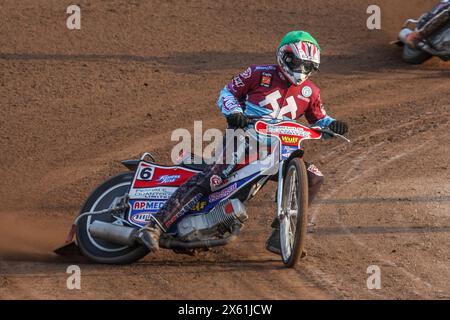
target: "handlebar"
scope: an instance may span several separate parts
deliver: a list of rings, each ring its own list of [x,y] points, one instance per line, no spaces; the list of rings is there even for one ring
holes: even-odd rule
[[[322,134],[327,134],[333,137],[341,138],[342,139],[349,143],[351,142],[349,139],[342,135],[338,134],[334,132],[328,128],[323,128],[310,126],[306,126],[306,127]],[[253,124],[254,124],[258,121],[269,122],[264,120],[268,120],[271,122],[279,123],[284,121],[286,120],[275,119],[268,117],[264,118],[264,116],[260,117],[256,116],[249,116],[248,118],[247,116],[248,123]]]
[[[419,17],[419,19],[415,20],[417,19],[407,19],[404,24],[403,27],[404,28],[408,28],[410,23],[411,24],[417,25],[420,19]]]
[[[351,143],[351,141],[349,139],[342,135],[338,134],[334,132],[328,128],[322,128],[312,127],[308,127],[313,130],[314,130],[323,134],[327,134],[333,137],[341,138],[342,139],[349,143]]]

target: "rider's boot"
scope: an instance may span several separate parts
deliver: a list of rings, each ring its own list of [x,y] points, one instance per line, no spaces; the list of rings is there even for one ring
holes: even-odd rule
[[[273,221],[271,225],[272,229],[272,232],[270,236],[266,242],[266,249],[271,252],[275,254],[279,254],[281,253],[280,234],[280,226],[278,218],[276,217]]]
[[[279,222],[278,218],[275,218],[271,225],[273,229],[272,233],[268,240],[266,242],[266,249],[271,252],[275,254],[281,255],[281,246],[280,237]],[[306,256],[307,254],[306,250],[304,248],[303,251],[301,255],[302,258]]]
[[[147,247],[149,251],[153,252],[159,250],[159,241],[162,231],[158,224],[154,223],[150,223],[144,227],[137,232],[135,240],[139,243]]]

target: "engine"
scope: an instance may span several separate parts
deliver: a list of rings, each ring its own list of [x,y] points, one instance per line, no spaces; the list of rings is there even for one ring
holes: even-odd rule
[[[231,230],[232,226],[235,225],[242,226],[244,222],[248,219],[245,208],[241,201],[237,199],[230,199],[232,200],[227,200],[217,205],[214,209],[207,213],[185,216],[178,224],[178,230],[179,238],[185,241],[203,240],[214,236],[215,235],[223,234]]]
[[[450,55],[450,22],[429,38],[433,47],[444,54]]]

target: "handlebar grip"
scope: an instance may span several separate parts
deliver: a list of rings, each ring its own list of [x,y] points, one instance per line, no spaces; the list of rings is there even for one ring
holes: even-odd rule
[[[327,134],[333,137],[336,136],[336,135],[337,134],[328,128],[321,128],[309,127],[312,129],[323,134]]]

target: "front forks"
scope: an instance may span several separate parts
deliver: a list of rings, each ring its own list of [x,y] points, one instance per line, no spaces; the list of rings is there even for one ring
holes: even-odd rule
[[[279,164],[278,173],[278,177],[277,196],[277,216],[280,222],[284,217],[284,213],[282,210],[282,203],[284,175],[283,170],[284,165],[284,161],[280,161]]]

